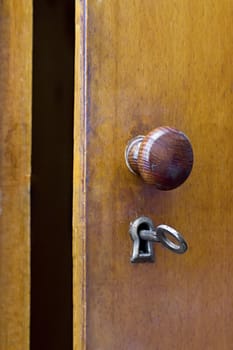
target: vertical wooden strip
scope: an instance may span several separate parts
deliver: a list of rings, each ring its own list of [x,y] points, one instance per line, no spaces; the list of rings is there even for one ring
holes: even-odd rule
[[[73,309],[74,314],[73,321],[74,343],[74,350],[82,350],[86,349],[86,28],[86,19],[87,0],[76,1],[76,26],[75,30],[76,34],[75,59],[75,96],[74,119],[74,168],[73,191],[73,294]]]
[[[31,95],[32,41],[32,2],[27,0],[20,1],[16,0],[2,0],[0,4],[0,124],[0,350],[29,350],[29,332],[30,272],[30,168],[31,146]]]

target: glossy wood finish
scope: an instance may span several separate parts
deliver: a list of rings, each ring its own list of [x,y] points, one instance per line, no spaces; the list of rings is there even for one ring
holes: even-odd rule
[[[0,350],[29,350],[29,318],[30,300],[29,296],[30,286],[30,182],[31,128],[31,82],[32,76],[31,72],[32,64],[32,2],[28,0],[19,1],[15,0],[2,0],[0,4],[0,124]]]
[[[186,135],[174,128],[168,127],[160,127],[153,130],[141,140],[140,136],[133,139],[127,147],[126,153],[126,157],[130,168],[139,175],[140,175],[146,183],[153,184],[160,190],[171,190],[181,185],[188,177],[192,169],[193,163],[193,154],[192,147]]]
[[[233,138],[233,86],[233,34],[232,27],[233,3],[228,0],[171,1],[167,0],[126,2],[122,0],[89,0],[85,5],[83,41],[87,37],[85,51],[88,57],[83,61],[77,48],[76,86],[74,208],[74,287],[75,349],[102,350],[155,350],[184,350],[189,349],[230,350],[233,342],[233,278],[233,237],[232,233],[233,221],[233,164],[232,160]],[[189,136],[195,153],[195,164],[191,175],[185,183],[175,190],[167,192],[158,191],[155,187],[142,183],[128,171],[124,159],[124,149],[129,139],[139,134],[146,135],[152,125],[172,125]],[[129,264],[132,245],[128,232],[129,222],[141,215],[149,216],[156,225],[163,223],[173,226],[185,235],[190,247],[186,254],[179,256],[160,248],[156,250],[156,264]],[[77,34],[83,24],[77,12]],[[89,73],[80,76],[80,71]]]
[[[86,256],[87,252],[86,247],[86,237],[87,233],[86,224],[86,151],[86,85],[87,78],[86,71],[86,29],[87,25],[86,8],[86,2],[77,1],[75,11],[75,44],[75,93],[74,116],[74,159],[73,166],[74,170],[73,175],[73,346],[74,350],[86,350]]]

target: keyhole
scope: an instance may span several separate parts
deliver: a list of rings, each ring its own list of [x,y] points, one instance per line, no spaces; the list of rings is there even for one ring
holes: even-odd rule
[[[144,223],[140,224],[137,231],[139,238],[140,242],[139,240],[139,254],[149,254],[149,246],[148,241],[144,240],[140,238],[139,232],[143,230],[149,230],[150,228],[148,224],[147,223]]]

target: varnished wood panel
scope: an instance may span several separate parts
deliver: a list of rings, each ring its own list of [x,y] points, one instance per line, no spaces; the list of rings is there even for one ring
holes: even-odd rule
[[[30,271],[29,264],[30,248],[30,164],[31,142],[31,77],[32,39],[32,1],[5,0],[0,2],[0,126],[0,350],[29,350],[29,275]]]
[[[73,345],[74,349],[82,350],[86,349],[86,62],[85,58],[86,54],[86,5],[85,1],[81,2],[77,1],[75,11],[75,31],[76,35],[75,46],[75,86],[74,121],[74,146],[73,179],[73,233],[72,237],[73,257]]]
[[[233,237],[231,233],[233,224],[232,206],[233,202],[233,164],[231,159],[233,147],[233,68],[232,64],[233,48],[233,3],[228,0],[198,0],[193,2],[184,0],[131,1],[90,0],[82,4],[86,9],[85,19],[77,13],[77,34],[83,26],[82,39],[87,44],[84,53],[84,65],[80,67],[80,50],[77,55],[77,71],[82,77],[77,78],[75,147],[76,167],[74,175],[75,190],[74,195],[74,286],[75,345],[82,344],[82,349],[94,350],[144,350],[193,349],[229,350],[232,346],[233,338],[233,278]],[[129,139],[139,134],[146,134],[152,129],[162,125],[173,126],[185,132],[190,138],[194,153],[194,167],[190,178],[180,187],[170,192],[159,192],[153,186],[144,184],[141,180],[130,173],[124,163],[124,148]],[[128,233],[129,222],[141,214],[151,217],[156,224],[165,223],[175,227],[184,235],[189,244],[189,250],[185,255],[177,256],[156,245],[156,264],[129,264],[132,245]]]

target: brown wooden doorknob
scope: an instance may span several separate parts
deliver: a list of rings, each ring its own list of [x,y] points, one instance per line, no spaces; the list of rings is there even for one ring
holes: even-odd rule
[[[187,178],[192,170],[193,162],[193,151],[189,140],[185,134],[177,129],[165,126],[167,127],[159,127],[153,130],[147,136],[138,136],[129,141],[125,153],[126,163],[130,171],[141,176],[144,181],[149,184],[154,184],[159,190],[170,190],[175,188],[182,184]]]

